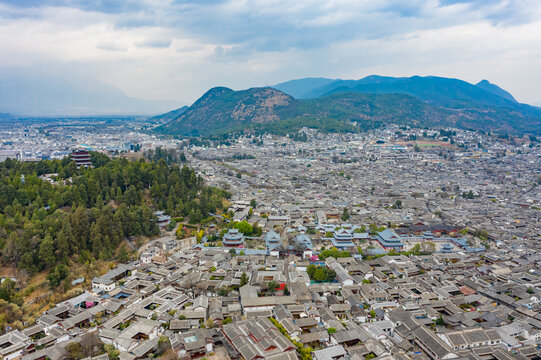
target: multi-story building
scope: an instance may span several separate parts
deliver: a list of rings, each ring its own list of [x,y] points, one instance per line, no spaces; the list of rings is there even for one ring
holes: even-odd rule
[[[343,229],[339,229],[333,233],[333,237],[334,236],[331,240],[334,246],[338,248],[353,247],[354,247],[354,243],[353,242],[354,236],[352,231],[351,230]]]
[[[404,247],[404,243],[403,243],[398,235],[393,231],[389,229],[385,229],[384,231],[378,232],[375,238],[381,245],[385,250],[391,250],[402,251]]]
[[[78,167],[82,166],[87,167],[92,165],[89,152],[85,149],[76,149],[72,151],[71,156],[72,159]]]
[[[223,246],[226,247],[243,247],[244,245],[244,237],[242,233],[241,233],[236,229],[231,229],[224,235],[223,240]]]
[[[267,251],[270,256],[279,256],[280,249],[281,245],[281,239],[279,234],[274,231],[270,230],[272,231],[267,232],[264,237]]]

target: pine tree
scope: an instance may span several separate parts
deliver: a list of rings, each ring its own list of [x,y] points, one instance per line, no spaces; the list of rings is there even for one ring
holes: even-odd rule
[[[343,221],[347,221],[350,217],[348,208],[344,206],[343,211],[341,218]]]
[[[41,243],[39,247],[39,256],[40,262],[42,262],[46,268],[48,268],[52,267],[56,263],[56,259],[54,255],[54,247],[52,239],[50,236],[47,236]]]
[[[240,281],[240,285],[241,287],[247,284],[249,280],[248,276],[244,271],[241,275]]]

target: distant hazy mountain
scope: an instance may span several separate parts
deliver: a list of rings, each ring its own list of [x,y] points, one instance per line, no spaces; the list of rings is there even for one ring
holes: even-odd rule
[[[336,80],[324,78],[306,78],[302,79],[288,81],[271,87],[286,93],[292,96],[297,99],[310,98],[307,94],[311,89],[316,89],[332,83],[336,81]]]
[[[149,119],[149,121],[164,122],[168,122],[176,118],[177,118],[185,112],[188,108],[188,106],[183,106],[179,108],[168,112],[167,113],[155,116]]]
[[[380,127],[390,123],[418,127],[454,126],[463,128],[516,133],[524,132],[541,133],[541,109],[515,103],[472,85],[465,90],[457,91],[463,86],[461,81],[445,82],[449,89],[448,93],[440,91],[438,96],[433,96],[434,102],[454,102],[454,107],[436,105],[408,94],[392,93],[369,93],[356,90],[360,83],[353,87],[341,86],[330,91],[323,96],[307,99],[297,99],[274,88],[255,88],[239,91],[221,87],[211,89],[180,115],[155,130],[162,133],[185,136],[207,136],[249,128],[277,133],[292,133],[305,126],[332,132],[365,130]],[[373,77],[360,84],[375,84],[384,87],[395,82],[394,78]],[[466,103],[464,99],[473,94],[481,94],[476,102]],[[500,100],[490,100],[507,106],[490,106],[484,105],[494,96]],[[419,94],[431,92],[418,87],[415,83],[408,88],[415,89]]]
[[[513,102],[518,103],[516,100],[510,93],[496,85],[491,83],[487,80],[483,80],[476,84],[476,86],[481,88],[487,91],[504,98]]]
[[[366,93],[386,94],[395,93],[407,94],[434,105],[456,108],[494,106],[516,108],[517,102],[509,93],[485,80],[476,85],[456,79],[431,76],[425,77],[416,76],[403,78],[386,77],[373,75],[359,80],[335,80],[324,83],[324,79],[320,79],[321,86],[312,82],[308,82],[303,79],[277,85],[272,87],[288,93],[283,87],[292,82],[298,85],[295,89],[296,98],[315,98],[333,93],[351,91]]]
[[[38,115],[42,116],[69,115],[157,114],[179,106],[178,102],[164,101],[143,100],[127,96],[119,90],[106,84],[92,80],[73,80],[43,75],[7,74],[0,74],[0,112],[9,113],[13,115]]]

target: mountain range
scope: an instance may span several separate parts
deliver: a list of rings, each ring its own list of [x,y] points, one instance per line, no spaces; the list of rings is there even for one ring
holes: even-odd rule
[[[322,78],[311,78],[288,81],[274,86],[237,91],[224,87],[212,88],[187,109],[182,108],[155,118],[165,123],[155,129],[164,134],[187,136],[211,136],[246,129],[284,133],[292,133],[305,126],[331,132],[368,130],[389,124],[397,124],[415,127],[444,127],[451,126],[469,129],[488,130],[504,133],[541,133],[541,109],[517,102],[511,94],[486,80],[474,85],[458,79],[416,76],[404,78],[371,76],[358,80],[337,80]]]
[[[374,75],[358,80],[334,80],[322,78],[310,78],[290,81],[272,86],[277,89],[285,92],[298,99],[316,98],[339,92],[345,92],[350,91],[354,92],[383,94],[394,93],[400,93],[410,95],[433,105],[456,108],[488,106],[517,108],[518,103],[511,94],[486,80],[474,85],[462,80],[432,76],[424,77],[417,76],[401,78],[378,76]]]

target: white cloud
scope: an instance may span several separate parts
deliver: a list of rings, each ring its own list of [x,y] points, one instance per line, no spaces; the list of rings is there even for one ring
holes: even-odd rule
[[[168,38],[147,38],[142,41],[138,42],[136,42],[136,45],[140,47],[163,48],[167,48],[172,45],[172,40]]]
[[[7,56],[0,57],[0,68],[21,67],[68,71],[75,77],[89,75],[118,87],[128,95],[153,99],[177,99],[190,103],[211,86],[222,85],[237,89],[268,84],[308,76],[356,78],[372,74],[403,76],[416,75],[435,75],[456,77],[473,82],[486,78],[507,89],[521,101],[539,102],[538,88],[541,78],[541,3],[531,0],[439,1],[403,0],[271,0],[185,1],[181,2],[150,0],[132,1],[126,3],[86,2],[69,1],[62,6],[21,7],[0,2],[0,45]]]

